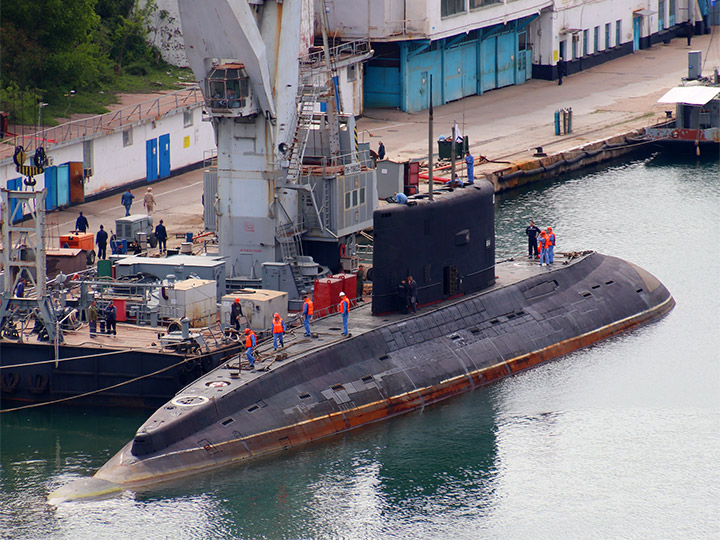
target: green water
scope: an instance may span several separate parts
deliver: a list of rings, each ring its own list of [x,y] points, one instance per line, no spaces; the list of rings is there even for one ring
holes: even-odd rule
[[[73,479],[91,474],[132,437],[146,415],[113,411],[60,409],[13,413],[0,417],[0,537],[11,539],[147,539],[440,538],[556,539],[561,538],[720,538],[720,338],[720,238],[720,165],[713,162],[670,162],[649,158],[497,198],[497,259],[525,254],[524,226],[530,216],[541,226],[552,225],[558,237],[558,251],[593,249],[633,261],[659,277],[674,295],[678,306],[661,321],[443,404],[275,457],[138,493],[126,492],[110,499],[49,505],[46,494]]]

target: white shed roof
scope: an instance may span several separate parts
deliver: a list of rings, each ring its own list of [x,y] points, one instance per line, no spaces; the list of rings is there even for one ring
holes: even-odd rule
[[[704,105],[720,94],[720,87],[694,86],[676,87],[667,92],[657,103],[677,103],[700,106]]]

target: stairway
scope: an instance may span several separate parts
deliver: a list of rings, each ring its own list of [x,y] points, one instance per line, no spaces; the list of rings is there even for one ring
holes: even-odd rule
[[[321,89],[313,84],[300,84],[297,99],[298,106],[297,117],[294,133],[289,148],[288,160],[289,164],[286,179],[287,183],[296,183],[299,179],[304,155],[309,135],[314,119],[314,111]]]

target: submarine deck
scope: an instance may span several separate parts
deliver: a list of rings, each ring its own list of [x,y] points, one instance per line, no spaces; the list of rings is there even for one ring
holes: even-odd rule
[[[449,305],[511,285],[540,274],[552,272],[558,268],[574,264],[593,252],[556,253],[555,265],[542,267],[537,261],[524,258],[502,260],[495,265],[495,283],[491,286],[476,292],[450,297],[442,301],[424,305],[418,305],[417,312],[405,314],[397,312],[375,315],[371,311],[371,302],[363,302],[351,309],[348,324],[350,337],[342,336],[342,317],[336,313],[323,318],[310,321],[312,338],[304,337],[304,328],[300,326],[289,328],[284,337],[285,346],[277,351],[273,350],[272,339],[261,341],[255,349],[256,369],[251,370],[244,353],[236,357],[226,364],[227,369],[241,370],[240,382],[245,383],[251,381],[276,368],[306,354],[373,330],[383,325],[408,320],[432,310]],[[222,373],[218,373],[216,378],[226,380]],[[213,374],[209,374],[201,379],[206,382]]]

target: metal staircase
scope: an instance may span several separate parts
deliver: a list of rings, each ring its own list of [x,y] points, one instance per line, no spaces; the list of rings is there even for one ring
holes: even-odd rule
[[[296,183],[299,179],[306,147],[309,136],[314,120],[314,114],[315,106],[318,101],[318,97],[322,89],[312,84],[312,78],[310,78],[310,83],[299,84],[297,100],[298,107],[294,132],[288,152],[288,168],[286,178],[287,183]],[[301,78],[306,80],[309,78],[301,76]]]
[[[276,230],[276,240],[280,246],[282,259],[283,262],[289,264],[295,283],[299,292],[306,288],[306,284],[298,266],[299,258],[302,254],[301,236],[306,231],[293,222],[286,222],[278,226]]]

